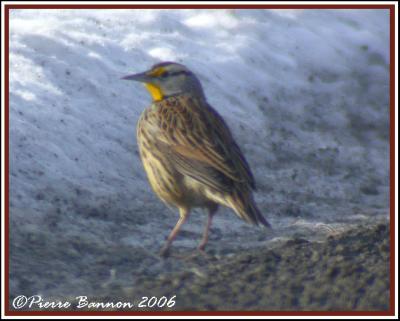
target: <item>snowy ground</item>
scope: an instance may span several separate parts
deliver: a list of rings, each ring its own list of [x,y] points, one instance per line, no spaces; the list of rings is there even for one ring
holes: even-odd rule
[[[170,260],[161,261],[154,257],[179,216],[165,207],[151,191],[142,168],[136,145],[135,126],[141,112],[150,102],[149,95],[140,84],[120,80],[120,76],[145,70],[155,63],[165,60],[181,62],[191,68],[200,78],[209,101],[226,119],[252,168],[258,184],[256,199],[262,211],[274,227],[274,234],[248,226],[228,210],[221,210],[215,221],[209,246],[211,252],[221,255],[295,236],[314,238],[387,217],[389,200],[389,11],[383,10],[12,10],[10,16],[10,202],[11,236],[11,294],[89,295],[97,283],[106,282],[111,270],[123,282],[133,282],[135,276],[180,268]],[[193,213],[174,248],[189,251],[199,242],[205,218],[202,212]]]

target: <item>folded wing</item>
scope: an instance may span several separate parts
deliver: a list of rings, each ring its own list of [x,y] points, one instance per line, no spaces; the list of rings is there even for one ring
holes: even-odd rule
[[[163,117],[157,117],[163,121],[159,124],[160,134],[157,138],[157,146],[168,154],[176,169],[183,174],[192,178],[219,192],[230,192],[235,183],[243,184],[255,189],[255,182],[249,166],[237,144],[236,144],[228,127],[220,115],[211,107],[207,105],[201,105],[192,98],[184,96],[169,98],[171,104],[165,104],[159,108],[158,112],[163,114]]]

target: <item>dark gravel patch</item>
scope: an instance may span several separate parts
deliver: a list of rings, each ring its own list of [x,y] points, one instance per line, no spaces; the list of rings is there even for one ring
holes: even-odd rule
[[[176,305],[168,310],[256,310],[260,311],[283,310],[366,310],[389,310],[389,227],[386,223],[367,228],[361,227],[337,236],[331,236],[324,243],[310,242],[303,239],[293,239],[273,249],[258,248],[226,257],[205,256],[201,255],[183,258],[171,257],[166,260],[181,261],[186,267],[184,271],[162,274],[156,277],[141,277],[133,285],[110,285],[105,296],[100,295],[93,301],[100,302],[132,301],[137,302],[143,295],[169,298],[176,295]]]

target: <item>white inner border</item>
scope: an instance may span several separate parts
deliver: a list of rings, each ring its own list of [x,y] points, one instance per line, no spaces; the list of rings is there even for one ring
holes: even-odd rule
[[[9,5],[16,4],[21,5],[26,4],[33,5],[43,4],[48,5],[52,4],[61,5],[84,5],[82,4],[94,5],[98,4],[103,5],[127,5],[132,4],[141,5],[166,5],[170,4],[185,5],[205,4],[216,5],[221,4],[226,5],[230,4],[235,5],[305,5],[303,4],[315,5],[395,5],[395,53],[395,83],[398,84],[398,1],[340,1],[336,2],[320,1],[246,1],[195,1],[191,2],[179,1],[103,1],[100,2],[90,1],[5,1],[1,3],[1,37],[2,41],[1,48],[1,116],[1,224],[1,284],[4,285],[5,278],[4,272],[5,266],[4,256],[5,246],[5,224],[4,220],[5,214],[5,137],[5,91],[4,84],[5,76],[4,72],[5,60],[5,36],[4,32],[5,22],[5,5]],[[69,319],[78,317],[84,319],[189,319],[204,319],[208,318],[225,319],[318,319],[327,318],[331,319],[397,319],[398,315],[398,282],[395,282],[395,316],[391,317],[383,316],[331,316],[327,317],[319,316],[219,316],[206,315],[202,316],[180,316],[174,315],[154,316],[86,316],[77,314],[73,316],[29,316],[30,319]],[[396,214],[398,211],[398,112],[398,85],[395,89],[395,174],[395,225],[395,242],[396,246],[395,259],[395,280],[398,281],[398,218]],[[8,319],[26,319],[28,316],[5,316],[5,307],[3,306],[5,290],[3,285],[1,288],[1,318]]]

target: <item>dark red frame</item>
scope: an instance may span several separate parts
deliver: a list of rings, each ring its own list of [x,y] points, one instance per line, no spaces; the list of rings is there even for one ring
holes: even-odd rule
[[[272,5],[262,4],[258,5],[230,4],[203,5],[199,4],[181,4],[149,5],[121,4],[116,5],[108,4],[64,4],[60,5],[52,4],[12,4],[4,6],[5,14],[5,71],[4,85],[5,89],[5,211],[5,294],[3,300],[5,316],[163,316],[287,316],[395,316],[395,254],[396,249],[395,238],[395,137],[395,69],[395,19],[396,9],[395,5],[359,4],[322,4],[316,5],[308,4]],[[390,248],[391,252],[390,259],[390,308],[386,311],[142,311],[65,311],[17,311],[9,309],[9,9],[16,9],[198,9],[196,8],[209,9],[317,9],[388,9],[390,13]]]

